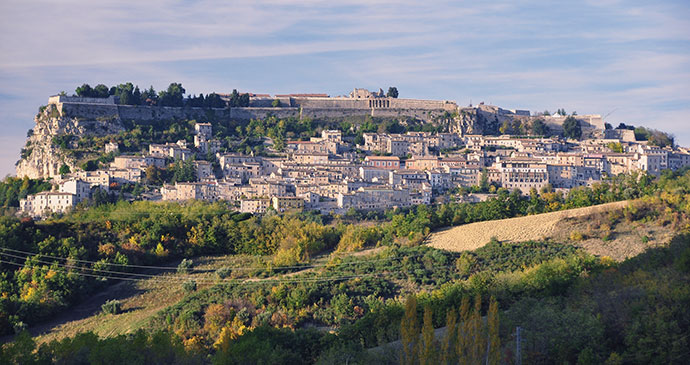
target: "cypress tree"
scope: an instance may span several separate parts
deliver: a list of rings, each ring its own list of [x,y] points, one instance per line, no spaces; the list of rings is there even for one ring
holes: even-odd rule
[[[457,325],[457,314],[454,308],[452,308],[447,312],[446,319],[446,334],[444,338],[442,346],[441,359],[441,364],[445,364],[445,365],[458,363],[457,362],[456,350],[458,334]]]
[[[501,346],[499,334],[498,303],[493,295],[490,300],[489,310],[487,316],[488,327],[489,343],[488,363],[491,365],[496,365],[500,363],[501,353]]]
[[[460,310],[460,322],[458,326],[457,345],[457,349],[458,363],[462,365],[470,364],[469,353],[471,329],[470,316],[470,305],[469,298],[465,296],[462,300]]]
[[[422,333],[421,341],[419,341],[419,363],[423,365],[427,364],[431,365],[436,364],[434,346],[434,333],[432,312],[431,308],[427,305],[424,310]]]
[[[477,295],[475,298],[474,307],[470,321],[471,325],[470,332],[471,330],[469,341],[471,350],[470,363],[475,364],[482,362],[486,346],[484,332],[484,328],[481,313],[481,296]]]
[[[410,294],[405,303],[405,311],[404,316],[401,322],[401,340],[403,348],[403,352],[402,363],[411,365],[417,363],[418,356],[417,355],[417,346],[419,335],[419,330],[417,322],[417,304],[415,295]]]

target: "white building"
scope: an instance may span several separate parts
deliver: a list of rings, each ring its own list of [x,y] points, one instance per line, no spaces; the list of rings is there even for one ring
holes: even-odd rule
[[[31,216],[43,216],[50,213],[64,213],[69,211],[78,203],[76,195],[64,192],[43,192],[32,195],[30,195],[20,201],[20,211]]]

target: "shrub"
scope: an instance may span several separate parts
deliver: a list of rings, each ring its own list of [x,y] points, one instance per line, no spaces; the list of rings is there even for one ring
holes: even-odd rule
[[[195,280],[188,280],[183,283],[183,289],[187,292],[191,292],[196,291],[197,287],[197,284]]]
[[[121,302],[118,300],[112,299],[114,300],[109,300],[104,303],[101,307],[103,313],[106,314],[117,314],[121,312]]]
[[[644,235],[641,239],[643,243],[647,244],[649,242],[650,238],[648,236]]]
[[[585,239],[585,235],[582,233],[578,231],[574,231],[570,233],[570,240],[575,241],[581,241]]]
[[[230,275],[232,271],[231,270],[231,269],[227,267],[224,267],[217,270],[216,269],[216,274],[220,279],[224,279]]]
[[[177,268],[177,272],[179,273],[188,274],[193,266],[193,260],[189,259],[183,259],[180,263]]]

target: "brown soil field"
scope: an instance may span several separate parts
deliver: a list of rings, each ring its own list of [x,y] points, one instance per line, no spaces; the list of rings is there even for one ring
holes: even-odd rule
[[[563,242],[569,242],[584,249],[590,253],[601,256],[608,256],[618,261],[642,253],[646,248],[668,243],[673,235],[671,228],[659,226],[653,223],[630,223],[619,224],[613,227],[609,240],[603,241],[597,231],[598,227],[592,228],[592,221],[599,220],[609,211],[621,209],[629,204],[628,200],[594,206],[528,216],[507,219],[473,223],[437,231],[427,239],[428,244],[435,248],[457,252],[477,249],[485,245],[495,236],[499,241],[521,242],[533,240],[554,239]],[[588,233],[582,241],[570,241],[569,234],[574,231]]]

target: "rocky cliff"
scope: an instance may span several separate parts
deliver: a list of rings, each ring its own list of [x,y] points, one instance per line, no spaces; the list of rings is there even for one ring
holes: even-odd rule
[[[100,136],[119,133],[125,129],[115,107],[108,110],[101,109],[102,113],[95,113],[85,118],[81,112],[79,116],[69,112],[69,108],[64,108],[62,104],[51,104],[41,108],[35,119],[36,126],[29,133],[25,146],[22,150],[22,158],[17,162],[16,171],[18,177],[27,176],[31,178],[45,178],[59,175],[60,166],[67,165],[74,171],[76,162],[75,158],[69,154],[68,150],[72,147],[69,136]]]

